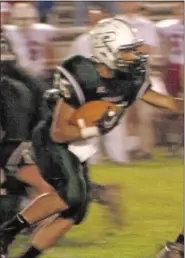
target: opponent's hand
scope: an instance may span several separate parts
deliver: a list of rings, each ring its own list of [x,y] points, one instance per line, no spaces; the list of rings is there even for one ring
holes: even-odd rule
[[[117,124],[118,126],[119,121],[122,116],[124,112],[124,110],[125,109],[121,108],[117,111],[112,111],[109,107],[108,109],[103,115],[100,119],[100,120],[97,121],[96,125],[99,129],[100,134],[105,134],[112,130]]]

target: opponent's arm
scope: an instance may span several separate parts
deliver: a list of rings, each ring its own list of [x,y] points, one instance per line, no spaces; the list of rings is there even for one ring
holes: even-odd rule
[[[157,107],[167,109],[171,111],[179,114],[183,114],[184,112],[184,100],[180,98],[174,98],[170,96],[163,95],[150,89],[144,94],[144,95],[142,98],[143,101],[147,102],[147,103]]]

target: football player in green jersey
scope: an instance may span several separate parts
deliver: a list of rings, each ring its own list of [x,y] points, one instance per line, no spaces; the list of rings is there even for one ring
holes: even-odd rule
[[[55,84],[58,89],[48,91],[45,96],[50,103],[55,103],[53,110],[44,121],[40,122],[33,135],[33,145],[38,163],[44,178],[47,174],[45,162],[51,170],[54,164],[60,164],[57,172],[55,167],[52,171],[61,177],[58,183],[62,186],[58,192],[58,196],[48,193],[36,199],[30,206],[25,209],[14,218],[1,227],[2,240],[3,244],[9,245],[8,237],[13,237],[23,229],[28,226],[44,219],[54,214],[59,214],[55,219],[39,231],[32,241],[32,245],[21,258],[32,258],[36,257],[44,251],[55,244],[56,240],[69,230],[73,225],[80,222],[84,215],[89,202],[89,184],[86,171],[86,162],[79,159],[78,153],[73,153],[69,147],[73,143],[106,134],[116,126],[127,109],[135,100],[140,99],[150,104],[161,108],[165,108],[182,115],[183,111],[183,100],[164,96],[150,89],[151,84],[148,78],[147,67],[147,58],[143,54],[139,52],[139,48],[144,42],[137,37],[136,31],[127,24],[127,22],[120,18],[111,18],[100,22],[91,30],[92,50],[93,55],[92,59],[87,59],[81,56],[77,56],[65,61],[56,69],[55,80]],[[86,127],[81,124],[77,127],[70,124],[69,119],[78,107],[92,100],[107,100],[121,107],[118,112],[111,112],[108,110],[97,123],[97,124],[91,127]],[[61,150],[57,150],[59,145]],[[88,152],[91,152],[89,147]]]

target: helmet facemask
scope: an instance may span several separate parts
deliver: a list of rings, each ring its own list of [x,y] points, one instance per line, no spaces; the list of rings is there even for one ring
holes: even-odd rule
[[[146,54],[139,52],[139,48],[143,43],[142,41],[138,41],[136,44],[128,46],[120,47],[116,54],[115,65],[116,69],[120,71],[127,71],[128,68],[133,68],[138,69],[140,70],[143,65],[145,65],[147,61],[147,57],[148,57]]]

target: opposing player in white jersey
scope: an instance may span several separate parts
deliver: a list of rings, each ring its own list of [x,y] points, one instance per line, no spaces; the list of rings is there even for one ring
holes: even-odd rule
[[[166,63],[166,68],[164,76],[166,84],[166,87],[169,93],[174,96],[177,96],[183,92],[184,85],[183,84],[184,60],[184,16],[183,18],[184,10],[184,2],[178,2],[176,8],[174,8],[174,13],[177,17],[176,19],[166,20],[161,21],[156,24],[159,34],[161,38],[161,44],[164,56]],[[174,242],[167,242],[166,246],[157,254],[156,258],[184,258],[184,228],[176,238]]]
[[[138,149],[136,152],[134,149],[130,149],[130,157],[133,159],[148,159],[152,158],[152,154],[155,146],[155,134],[153,126],[153,121],[157,111],[155,108],[141,101],[137,101],[128,111],[128,113],[125,118],[126,118],[126,122],[129,139],[129,143],[134,144]],[[144,17],[138,2],[127,1],[119,2],[119,9],[122,13],[121,17],[127,20],[127,22],[137,29],[140,38],[144,39],[144,44],[140,47],[140,51],[149,54],[149,61],[150,69],[153,65],[153,63],[156,59],[155,56],[159,55],[160,43],[158,35],[154,23],[146,17]],[[152,82],[152,88],[156,91],[165,94],[163,84],[159,76],[153,75],[152,72],[150,78]]]
[[[165,75],[166,73],[165,80],[166,86],[169,93],[170,94],[174,96],[177,96],[182,89],[183,87],[183,76],[182,76],[184,68],[184,47],[183,49],[184,41],[184,35],[183,12],[184,8],[183,6],[183,2],[180,2],[174,10],[175,14],[178,17],[175,19],[167,20],[163,20],[157,23],[156,26],[162,41],[162,48],[164,56],[166,59],[166,70]]]
[[[6,33],[8,38],[12,44],[13,48],[19,59],[19,64],[25,69],[33,76],[44,76],[50,68],[55,66],[54,61],[54,54],[53,39],[55,35],[56,29],[51,25],[38,23],[38,13],[36,9],[33,5],[26,3],[18,3],[13,6],[12,11],[13,26],[6,26]]]
[[[184,41],[184,35],[183,12],[184,8],[183,6],[183,2],[177,3],[176,8],[173,9],[174,14],[177,18],[169,20],[170,19],[160,21],[155,25],[158,31],[161,39],[161,47],[164,60],[163,76],[167,91],[169,95],[175,96],[179,96],[183,94],[183,82],[184,60],[184,52],[183,54],[184,48],[183,49]],[[166,131],[167,135],[168,150],[167,157],[171,157],[182,156],[182,145],[181,143],[183,127],[183,120],[173,116],[173,122],[170,116],[168,120],[168,126],[167,124],[168,131]]]

